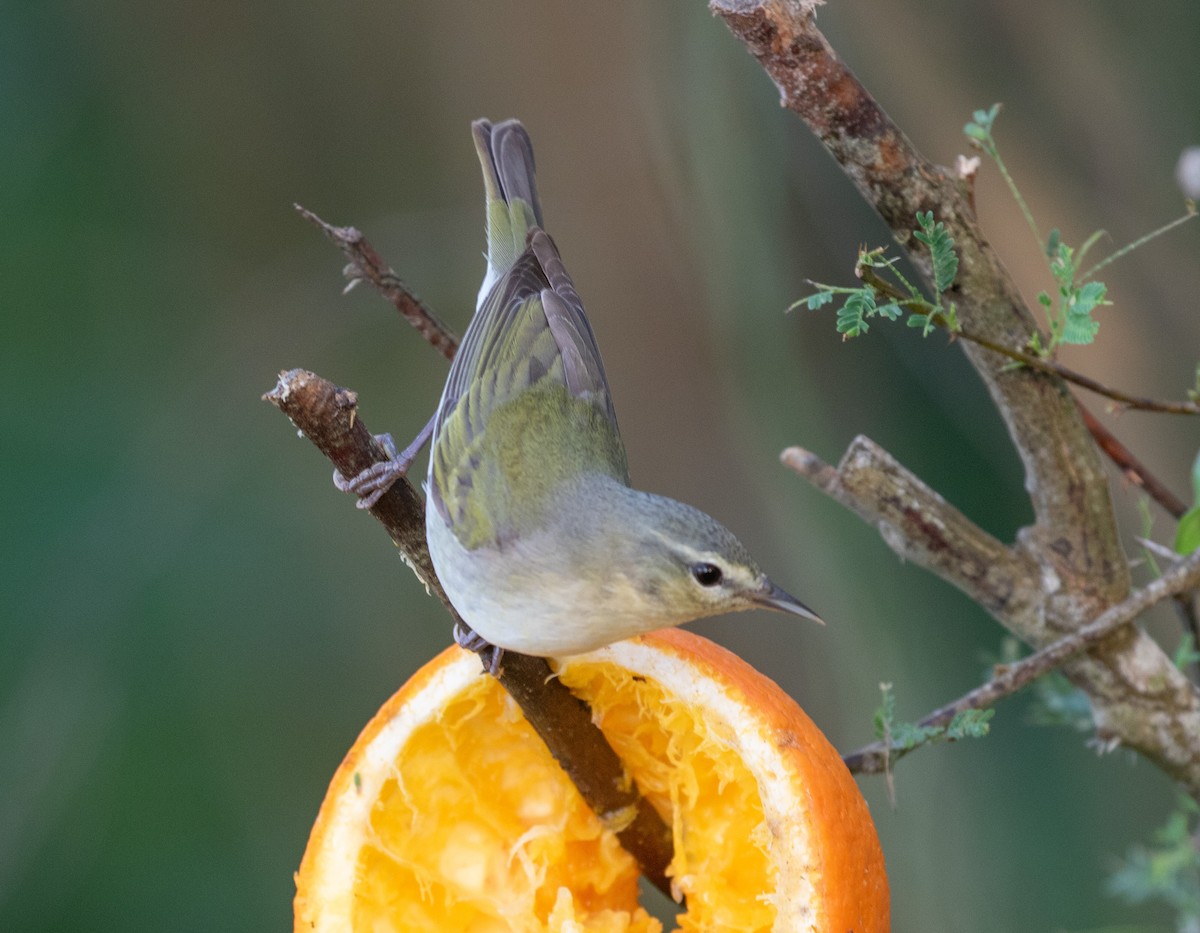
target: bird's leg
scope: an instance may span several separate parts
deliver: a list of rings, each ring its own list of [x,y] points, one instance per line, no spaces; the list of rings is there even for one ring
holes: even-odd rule
[[[375,439],[384,447],[389,459],[374,464],[353,477],[347,478],[339,471],[334,470],[333,479],[334,486],[344,492],[352,493],[358,496],[357,508],[370,509],[397,480],[405,475],[419,452],[428,442],[433,431],[434,417],[426,425],[403,451],[397,452],[394,441],[390,434],[375,435]]]
[[[486,670],[494,677],[499,677],[504,649],[490,643],[464,623],[456,622],[454,626],[454,637],[457,644],[464,649],[478,654]]]

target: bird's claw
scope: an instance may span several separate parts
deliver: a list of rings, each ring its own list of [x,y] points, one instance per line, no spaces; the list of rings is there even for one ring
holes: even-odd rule
[[[357,508],[370,510],[395,482],[406,475],[417,455],[429,440],[433,431],[434,419],[431,419],[406,449],[398,452],[391,434],[375,435],[375,439],[383,448],[389,459],[376,463],[352,477],[347,478],[339,471],[334,470],[333,481],[335,488],[358,496]]]
[[[394,441],[389,434],[375,435],[375,440],[382,446],[388,455],[387,460],[377,462],[352,477],[347,478],[339,471],[335,470],[333,474],[333,482],[336,488],[344,492],[355,494],[359,497],[356,506],[361,509],[368,509],[375,505],[397,480],[406,474],[417,452],[411,446],[402,453],[397,452]]]
[[[457,644],[465,650],[470,651],[479,655],[486,671],[494,677],[498,677],[501,671],[504,650],[488,641],[465,624],[457,621],[454,627],[454,637]]]

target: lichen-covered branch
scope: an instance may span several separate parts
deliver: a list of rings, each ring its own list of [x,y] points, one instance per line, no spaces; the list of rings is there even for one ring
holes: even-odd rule
[[[877,529],[886,543],[904,560],[933,571],[997,616],[1018,619],[1031,615],[1041,598],[1041,588],[1035,584],[1037,567],[1022,553],[1015,552],[981,529],[871,440],[861,435],[853,440],[836,469],[800,447],[787,448],[781,455],[782,462]]]
[[[828,149],[863,196],[906,246],[917,211],[932,211],[954,239],[960,262],[958,277],[947,297],[955,303],[961,325],[982,341],[1020,352],[1038,328],[1012,279],[978,226],[967,180],[925,159],[836,55],[817,27],[812,0],[710,0],[710,7],[746,46],[778,88],[782,104],[801,118]],[[1025,594],[1016,606],[1006,603],[996,617],[1037,648],[1083,627],[1129,595],[1130,573],[1121,548],[1108,486],[1100,457],[1068,388],[1058,375],[1026,368],[1011,369],[1006,356],[978,344],[960,342],[1002,415],[1023,464],[1035,521],[1009,550],[1008,563],[1023,562],[1035,570],[1017,591]],[[1063,672],[1090,697],[1100,737],[1138,749],[1200,799],[1200,694],[1149,637],[1131,625],[1067,664]],[[944,511],[926,498],[904,527],[935,526]],[[959,586],[962,580],[951,560],[927,564]],[[912,251],[911,261],[929,278],[928,252]]]

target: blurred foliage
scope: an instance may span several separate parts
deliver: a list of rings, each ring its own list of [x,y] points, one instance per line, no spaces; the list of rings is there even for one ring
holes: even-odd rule
[[[468,131],[471,118],[521,116],[536,142],[547,219],[593,316],[638,485],[693,501],[730,525],[780,581],[832,621],[827,630],[792,628],[776,617],[697,625],[782,683],[843,749],[868,739],[878,682],[895,681],[911,709],[929,709],[975,684],[974,658],[997,637],[995,625],[964,597],[896,559],[873,531],[778,466],[777,451],[798,442],[834,461],[855,433],[870,435],[982,525],[1007,541],[1029,517],[1020,468],[994,409],[958,350],[896,332],[846,344],[815,316],[782,314],[810,278],[839,281],[856,246],[887,235],[749,58],[697,0],[592,4],[364,2],[348,4],[14,1],[0,7],[0,203],[8,244],[0,253],[0,413],[5,553],[0,575],[0,931],[287,929],[294,871],[326,783],[360,727],[397,686],[451,639],[447,622],[371,522],[330,486],[327,466],[260,397],[278,370],[303,365],[359,391],[366,424],[405,438],[421,428],[439,395],[445,364],[365,288],[341,298],[340,256],[291,212],[293,201],[363,230],[406,280],[461,333],[482,274],[481,201]],[[1180,150],[1200,137],[1193,68],[1200,29],[1192,0],[1158,3],[832,0],[819,13],[832,42],[924,152],[948,165],[962,148],[961,116],[982,100],[1005,101],[1005,155],[1031,204],[1075,242],[1102,224],[1121,243],[1177,210],[1171,172]],[[1167,930],[1170,911],[1100,896],[1110,862],[1174,806],[1170,786],[1148,765],[1092,755],[1078,735],[1026,728],[1004,705],[987,741],[921,750],[898,770],[902,807],[889,811],[881,780],[864,779],[890,865],[896,930],[1078,930],[1128,924]],[[1193,377],[1200,322],[1194,313],[1196,230],[1189,228],[1111,269],[1105,328],[1077,365],[1149,395],[1172,396]],[[999,178],[983,170],[976,195],[984,227],[1029,297],[1052,284]],[[1130,415],[1112,428],[1168,484],[1183,489],[1197,445],[1194,426]],[[1177,624],[1163,611],[1149,625],[1174,646]],[[1135,506],[1113,478],[1121,517],[1136,530]]]
[[[1155,831],[1152,845],[1133,847],[1110,878],[1108,887],[1110,892],[1133,904],[1140,904],[1154,900],[1163,900],[1176,912],[1178,933],[1198,933],[1200,929],[1200,829],[1194,826],[1200,808],[1192,798],[1180,797],[1177,807],[1170,815],[1165,825]]]
[[[1191,474],[1191,481],[1193,497],[1193,506],[1183,515],[1178,524],[1174,544],[1175,549],[1179,554],[1188,555],[1200,547],[1200,453],[1193,463]],[[1198,382],[1200,382],[1200,369],[1198,369]]]
[[[880,684],[882,700],[874,715],[875,737],[884,742],[894,751],[910,751],[920,746],[940,742],[952,742],[967,738],[984,738],[990,730],[989,723],[995,714],[995,709],[967,709],[956,713],[949,723],[943,726],[925,726],[917,723],[895,719],[895,696],[892,683]]]

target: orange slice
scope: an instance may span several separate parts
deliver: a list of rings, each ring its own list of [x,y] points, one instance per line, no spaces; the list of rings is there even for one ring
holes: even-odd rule
[[[481,672],[477,658],[453,646],[430,662],[387,702],[362,733],[335,775],[314,826],[297,878],[295,931],[462,931],[466,933],[653,933],[662,927],[637,904],[637,866],[586,805],[503,690]],[[694,634],[672,628],[561,662],[560,679],[592,705],[595,718],[645,795],[673,828],[675,854],[669,872],[688,909],[676,919],[683,931],[802,931],[806,933],[884,933],[888,928],[888,891],[882,854],[866,804],[838,755],[816,726],[780,688],[731,653]]]

